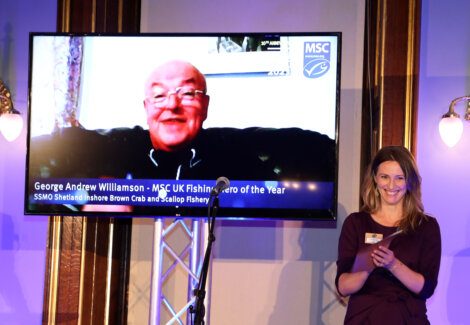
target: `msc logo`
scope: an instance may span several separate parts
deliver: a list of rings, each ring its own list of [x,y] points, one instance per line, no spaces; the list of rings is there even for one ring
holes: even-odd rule
[[[304,63],[303,72],[305,77],[310,78],[317,78],[325,74],[329,70],[330,66],[330,42],[304,42]]]

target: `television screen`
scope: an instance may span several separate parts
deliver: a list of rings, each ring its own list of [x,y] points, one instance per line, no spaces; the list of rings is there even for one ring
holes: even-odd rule
[[[308,219],[335,220],[337,205],[338,135],[339,111],[341,32],[310,33],[136,34],[131,35],[30,33],[29,119],[26,176],[25,214],[48,215],[119,215],[169,217],[179,216],[196,217],[205,216],[209,205],[217,202],[219,216],[223,218]]]

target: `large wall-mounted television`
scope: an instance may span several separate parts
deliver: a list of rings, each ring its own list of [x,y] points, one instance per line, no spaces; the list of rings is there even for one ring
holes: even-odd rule
[[[169,217],[206,217],[218,181],[229,182],[229,187],[216,195],[218,206],[217,214],[220,218],[330,220],[336,219],[338,176],[338,150],[341,32],[298,32],[294,33],[256,33],[154,34],[88,34],[30,33],[29,103],[25,204],[25,215],[94,215]]]

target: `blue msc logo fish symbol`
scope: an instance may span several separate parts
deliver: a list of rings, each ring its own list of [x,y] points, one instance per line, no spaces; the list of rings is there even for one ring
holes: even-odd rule
[[[330,68],[330,56],[331,42],[304,42],[304,61],[303,72],[305,77],[310,78],[318,78],[322,76],[328,72]]]

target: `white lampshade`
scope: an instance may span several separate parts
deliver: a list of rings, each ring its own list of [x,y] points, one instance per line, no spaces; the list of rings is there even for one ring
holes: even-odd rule
[[[462,135],[463,131],[463,123],[458,116],[451,116],[449,117],[443,117],[439,124],[439,130],[441,138],[445,144],[449,147],[454,147],[459,141]]]
[[[23,126],[23,120],[21,115],[16,113],[5,113],[0,115],[0,130],[3,135],[7,140],[11,142],[17,139],[21,133]]]

